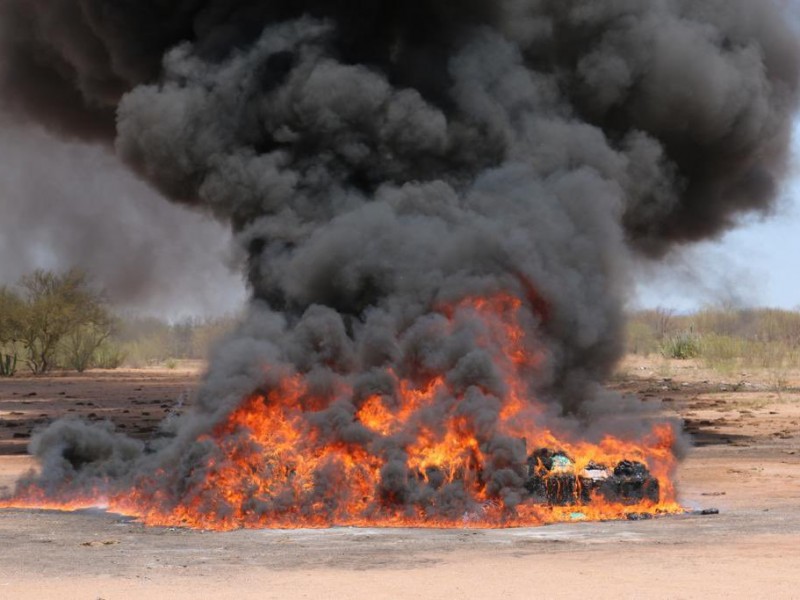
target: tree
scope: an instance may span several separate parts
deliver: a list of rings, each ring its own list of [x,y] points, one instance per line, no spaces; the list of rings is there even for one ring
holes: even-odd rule
[[[87,312],[83,324],[78,324],[70,330],[66,337],[64,344],[65,358],[67,366],[79,372],[83,372],[92,365],[98,349],[113,334],[115,327],[115,320],[102,305],[96,305],[93,310]]]
[[[12,290],[6,287],[0,287],[0,344],[12,343],[18,338],[20,329],[20,319],[23,306],[23,302],[19,296]]]
[[[22,329],[22,317],[24,309],[24,304],[21,298],[12,290],[6,287],[0,287],[0,376],[8,377],[15,374],[17,362],[17,349],[16,344]]]
[[[68,361],[82,370],[88,366],[92,352],[110,335],[113,324],[102,295],[91,287],[85,273],[76,268],[62,274],[39,270],[21,279],[19,286],[23,293],[23,305],[21,313],[19,339],[26,351],[26,361],[31,371],[36,374],[45,373],[54,366],[56,354],[63,340],[66,344]],[[87,349],[92,349],[87,359]]]

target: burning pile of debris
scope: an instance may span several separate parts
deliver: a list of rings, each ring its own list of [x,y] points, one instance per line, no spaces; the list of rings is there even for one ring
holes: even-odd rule
[[[607,502],[628,505],[634,505],[649,501],[655,504],[659,502],[660,489],[658,480],[652,476],[646,465],[638,461],[622,460],[612,468],[591,461],[580,470],[576,465],[575,461],[564,452],[543,448],[535,451],[528,457],[528,478],[524,485],[534,502],[553,506],[588,505],[597,497],[601,497]]]
[[[603,391],[625,347],[624,310],[634,263],[725,232],[748,209],[768,213],[788,164],[794,110],[800,101],[800,48],[779,1],[624,2],[511,0],[385,2],[110,2],[0,2],[2,63],[0,99],[60,132],[104,142],[170,200],[195,207],[230,224],[244,259],[252,301],[241,323],[216,348],[191,413],[164,426],[175,435],[147,452],[142,444],[106,427],[62,420],[39,434],[31,447],[43,468],[3,505],[97,505],[139,517],[147,524],[215,529],[346,525],[451,526],[483,506],[482,526],[530,525],[569,519],[573,505],[590,520],[680,511],[671,477],[679,456],[678,432],[670,422],[625,424],[642,409]]]

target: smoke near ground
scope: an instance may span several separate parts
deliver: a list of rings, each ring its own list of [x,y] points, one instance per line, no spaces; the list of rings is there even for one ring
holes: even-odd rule
[[[176,440],[145,461],[184,466],[203,451],[196,435],[225,417],[253,388],[268,388],[284,375],[300,373],[331,404],[308,418],[318,435],[370,445],[352,417],[362,397],[376,390],[391,397],[390,371],[413,381],[443,373],[453,397],[472,423],[481,423],[486,453],[513,465],[489,474],[510,477],[498,490],[512,499],[520,452],[492,429],[504,384],[476,325],[458,321],[454,329],[444,323],[441,309],[464,298],[508,292],[526,302],[525,343],[543,350],[543,361],[530,376],[530,391],[559,413],[596,417],[615,404],[599,387],[621,353],[622,305],[629,290],[630,262],[641,256],[658,259],[677,246],[720,234],[746,211],[769,211],[786,164],[791,119],[797,103],[800,46],[778,3],[752,0],[563,1],[549,0],[374,2],[139,2],[12,0],[2,6],[3,104],[61,134],[111,144],[128,165],[172,201],[199,208],[229,224],[245,254],[253,308],[238,332],[220,347],[199,397],[198,412],[175,432]],[[403,463],[402,442],[389,447],[385,485],[392,486]],[[334,398],[341,380],[354,387],[350,398]],[[413,492],[394,488],[394,498]]]

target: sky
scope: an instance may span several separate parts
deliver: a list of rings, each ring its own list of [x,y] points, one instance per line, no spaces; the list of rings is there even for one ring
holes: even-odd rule
[[[639,265],[635,273],[636,293],[629,303],[631,307],[653,308],[660,307],[686,312],[709,305],[723,304],[736,307],[760,306],[800,310],[800,120],[795,125],[792,164],[774,212],[767,216],[750,215],[742,219],[740,226],[717,240],[694,245],[675,255],[662,265]]]

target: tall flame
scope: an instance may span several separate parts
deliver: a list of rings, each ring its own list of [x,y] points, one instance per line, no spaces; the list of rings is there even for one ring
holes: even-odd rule
[[[672,450],[675,434],[670,424],[658,424],[642,439],[630,440],[609,436],[594,444],[561,435],[539,424],[545,408],[532,397],[528,380],[545,359],[542,354],[530,350],[532,343],[522,324],[525,303],[510,294],[499,293],[489,297],[469,298],[438,308],[454,332],[461,322],[477,323],[476,345],[489,353],[505,387],[494,417],[480,423],[462,409],[467,394],[442,376],[402,377],[390,370],[396,392],[355,400],[352,390],[342,381],[333,396],[316,396],[303,374],[286,375],[274,388],[249,396],[222,422],[198,441],[208,452],[181,477],[164,470],[140,476],[130,490],[80,493],[63,490],[55,496],[33,486],[23,489],[3,506],[72,509],[101,505],[114,512],[138,517],[148,525],[181,526],[214,530],[274,527],[324,527],[334,525],[447,527],[456,526],[485,527],[533,525],[573,519],[615,519],[631,513],[653,515],[680,511],[670,477],[677,462]],[[634,502],[615,501],[593,491],[588,498],[582,491],[579,477],[568,501],[556,506],[513,493],[485,473],[500,472],[512,480],[526,477],[526,453],[537,448],[550,448],[570,457],[572,473],[627,460],[641,462],[658,482],[658,501],[649,496]],[[356,441],[322,435],[314,415],[345,398],[350,420],[362,433]],[[491,447],[497,436],[517,441],[523,458]],[[392,485],[392,479],[417,480],[419,486]],[[404,469],[392,469],[389,462],[397,461],[399,452]],[[545,477],[557,477],[555,469]]]

